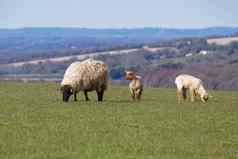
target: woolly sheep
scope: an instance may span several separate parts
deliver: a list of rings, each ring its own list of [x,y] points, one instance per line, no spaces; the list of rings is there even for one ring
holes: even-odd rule
[[[175,83],[177,87],[177,94],[178,102],[181,102],[181,98],[183,98],[185,100],[187,96],[187,90],[189,90],[190,98],[191,101],[193,102],[195,100],[195,96],[199,95],[202,102],[206,102],[208,99],[208,94],[204,87],[202,81],[198,78],[190,75],[184,74],[180,74],[182,75],[178,75],[175,80]]]
[[[63,94],[63,101],[66,102],[69,100],[70,96],[74,94],[74,101],[77,101],[77,93],[80,91],[84,91],[84,94],[87,102],[89,99],[87,93],[87,92],[91,91],[96,90],[98,98],[98,101],[102,101],[104,92],[107,88],[108,74],[108,69],[105,63],[101,61],[91,59],[87,59],[87,60],[80,62],[75,62],[70,65],[66,70],[63,79],[61,83],[61,90]]]
[[[141,97],[143,90],[143,85],[141,79],[141,77],[140,76],[136,76],[134,72],[130,71],[125,71],[125,79],[129,81],[130,81],[129,86],[130,93],[133,100],[140,100],[141,98]]]

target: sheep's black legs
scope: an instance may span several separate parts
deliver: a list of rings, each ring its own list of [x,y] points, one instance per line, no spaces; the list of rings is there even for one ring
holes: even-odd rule
[[[74,101],[77,101],[77,93],[74,93]]]
[[[88,95],[86,90],[85,92],[84,90],[85,100],[88,101],[89,101]]]
[[[103,101],[103,97],[104,91],[97,91],[98,101]]]

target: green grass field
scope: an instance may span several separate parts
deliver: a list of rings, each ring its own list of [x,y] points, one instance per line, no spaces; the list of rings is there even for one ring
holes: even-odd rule
[[[81,92],[79,96],[80,101],[74,103],[71,98],[69,103],[62,103],[60,93],[56,84],[38,83],[31,83],[27,84],[12,82],[0,82],[0,159],[76,159],[80,158],[87,159],[119,159],[134,158],[138,159],[142,158],[149,159],[159,158],[164,159],[201,159],[205,158],[212,159],[238,159],[238,92],[211,92],[214,97],[208,103],[204,104],[198,101],[194,103],[187,102],[183,104],[177,103],[174,89],[145,89],[142,102],[132,102],[127,87],[110,87],[105,95],[105,101],[97,104],[94,92],[90,93],[91,101],[85,102]]]

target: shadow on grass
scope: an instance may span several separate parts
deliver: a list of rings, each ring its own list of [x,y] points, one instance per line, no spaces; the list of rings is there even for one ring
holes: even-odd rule
[[[150,102],[158,103],[158,99],[151,99],[145,98],[147,99],[142,99],[139,101],[135,100],[134,102],[132,99],[105,99],[101,102],[99,102],[95,99],[90,99],[92,100],[87,101],[83,99],[78,100],[76,101],[72,100],[72,99],[67,102],[63,102],[62,99],[58,98],[55,99],[51,101],[55,102],[64,103],[66,104],[69,103],[73,104],[71,103],[87,104],[94,104],[99,103],[97,104],[104,103],[123,103],[121,104],[126,103],[131,103],[129,104],[138,103],[152,103]],[[167,100],[161,100],[161,103],[167,103]],[[184,103],[188,103],[190,102],[186,102]],[[176,102],[175,100],[174,102]]]

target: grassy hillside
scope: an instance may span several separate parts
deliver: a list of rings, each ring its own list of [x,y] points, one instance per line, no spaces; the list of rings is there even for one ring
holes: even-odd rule
[[[226,37],[224,38],[211,38],[207,40],[208,44],[225,45],[228,45],[234,42],[238,42],[238,37]]]
[[[58,85],[42,83],[27,84],[10,82],[0,82],[0,158],[30,159],[37,158],[70,158],[74,159],[79,158],[98,158],[107,159],[116,158],[120,159],[127,158],[162,158],[191,159],[212,158],[217,159],[238,158],[238,118],[237,114],[238,110],[238,92],[212,92],[213,98],[206,105],[199,102],[191,103],[177,104],[174,89],[145,89],[142,102],[132,102],[130,98],[126,87],[110,87],[106,94],[104,103],[99,103],[95,102],[95,93],[90,93],[91,101],[86,103],[84,100],[77,102],[62,103]],[[79,99],[84,99],[81,92]]]

